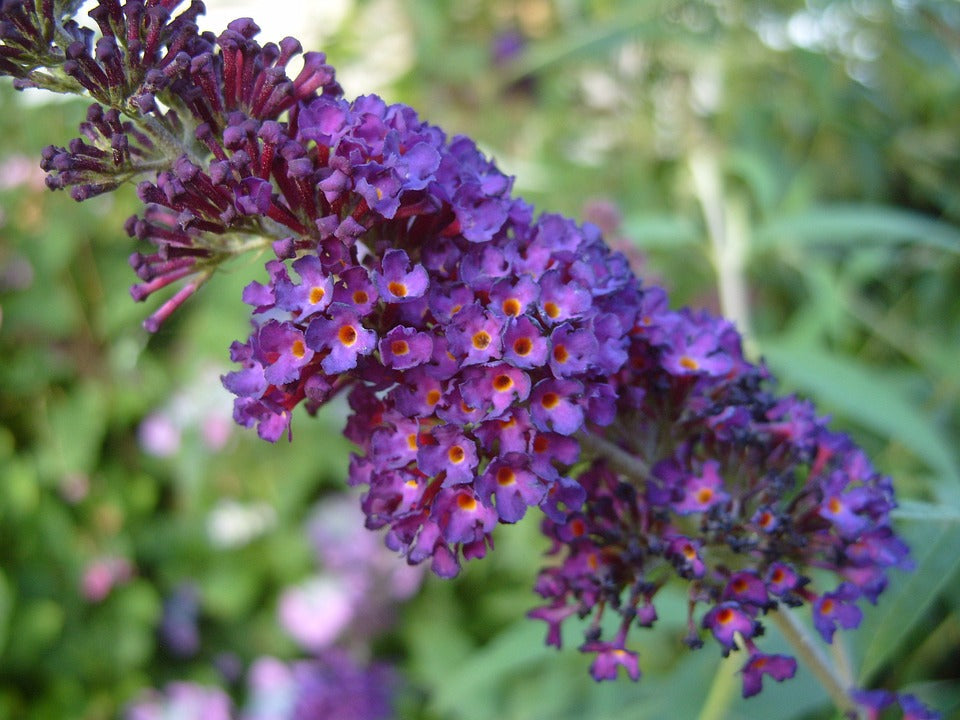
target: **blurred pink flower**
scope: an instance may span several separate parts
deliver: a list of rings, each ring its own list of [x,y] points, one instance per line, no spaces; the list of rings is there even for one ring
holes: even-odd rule
[[[82,594],[88,601],[96,603],[103,601],[115,587],[126,583],[132,578],[133,568],[130,562],[124,557],[100,557],[89,564],[84,571],[81,581]]]

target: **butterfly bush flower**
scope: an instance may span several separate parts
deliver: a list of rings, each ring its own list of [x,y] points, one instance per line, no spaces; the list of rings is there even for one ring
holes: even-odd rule
[[[301,403],[312,413],[338,394],[346,395],[351,412],[344,434],[359,447],[350,464],[350,483],[366,488],[361,503],[369,529],[385,528],[387,546],[447,577],[457,575],[464,560],[485,556],[496,524],[517,522],[532,507],[540,507],[554,560],[534,586],[545,604],[529,614],[548,623],[547,643],[560,646],[560,626],[573,615],[591,619],[581,650],[594,656],[591,672],[597,680],[641,675],[631,630],[656,624],[659,591],[674,580],[688,588],[687,644],[696,648],[711,636],[723,654],[743,652],[743,695],[758,693],[764,676],[782,681],[795,673],[794,660],[760,648],[765,623],[788,607],[807,605],[824,641],[860,623],[862,601],[875,602],[887,583],[887,569],[910,567],[908,549],[892,530],[893,488],[846,435],[832,431],[807,402],[774,394],[767,368],[746,361],[734,325],[704,312],[670,309],[662,288],[641,286],[623,255],[608,248],[596,227],[534,210],[512,194],[512,182],[464,136],[449,137],[408,108],[369,95],[347,100],[322,54],[308,52],[296,78],[286,76],[287,63],[302,50],[293,38],[260,46],[252,20],[236,20],[219,36],[197,31],[198,1],[175,15],[179,0],[102,0],[92,12],[99,34],[74,22],[75,1],[3,2],[0,68],[20,85],[86,92],[96,100],[80,130],[83,137],[43,154],[50,184],[83,199],[136,179],[145,210],[127,223],[127,232],[154,249],[132,255],[138,301],[172,284],[179,287],[145,322],[154,331],[227,258],[252,247],[271,247],[265,282],[250,282],[241,299],[251,308],[251,333],[229,349],[237,368],[222,380],[235,397],[234,419],[270,442],[291,434],[292,411]],[[904,713],[918,714],[904,698]]]

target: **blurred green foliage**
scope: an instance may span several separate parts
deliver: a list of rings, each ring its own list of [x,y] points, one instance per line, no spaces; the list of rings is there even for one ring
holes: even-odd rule
[[[344,78],[369,74],[377,45],[401,39],[403,72],[379,89],[389,101],[405,101],[452,134],[470,134],[517,179],[517,189],[538,207],[601,223],[612,244],[629,253],[643,276],[668,287],[676,304],[692,303],[731,313],[787,389],[809,394],[892,475],[903,500],[899,527],[914,549],[917,570],[897,575],[860,630],[846,637],[848,655],[864,684],[916,691],[951,717],[960,717],[956,660],[960,639],[960,369],[960,4],[922,0],[816,0],[789,2],[644,0],[374,0],[353,3],[324,48]],[[246,258],[223,271],[155,337],[138,327],[148,310],[131,302],[123,221],[137,206],[131,190],[80,205],[41,189],[42,179],[11,162],[72,137],[85,108],[79,103],[26,104],[5,84],[0,87],[0,445],[0,718],[113,718],[140,688],[178,678],[217,683],[214,657],[229,651],[245,662],[265,652],[291,658],[297,651],[276,625],[276,594],[308,573],[312,562],[301,526],[311,501],[342,486],[348,448],[339,435],[342,411],[330,407],[317,419],[295,418],[296,444],[267,445],[239,429],[213,452],[194,428],[171,457],[151,457],[138,444],[138,426],[176,393],[199,402],[230,403],[209,378],[228,369],[226,347],[248,331],[240,291],[265,258]],[[522,618],[537,600],[529,590],[545,548],[533,517],[497,533],[497,551],[452,582],[433,580],[402,611],[401,623],[376,648],[399,664],[413,688],[404,699],[403,718],[707,718],[795,719],[832,717],[826,697],[806,672],[744,703],[728,681],[738,662],[721,664],[712,649],[690,654],[681,644],[685,619],[682,597],[662,609],[659,627],[642,640],[643,681],[593,684],[572,633],[562,653],[543,648],[543,627]],[[187,580],[200,587],[202,647],[196,658],[178,659],[157,641],[162,600]],[[225,546],[210,535],[211,517],[226,499],[271,509],[273,520],[251,540]],[[85,572],[102,558],[124,558],[132,573],[99,601],[83,595]]]

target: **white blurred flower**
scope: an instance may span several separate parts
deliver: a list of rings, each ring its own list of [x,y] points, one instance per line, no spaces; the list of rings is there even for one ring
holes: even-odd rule
[[[207,534],[212,544],[219,548],[232,548],[242,546],[271,529],[276,523],[276,512],[268,503],[256,503],[244,504],[232,499],[222,499],[216,504],[207,517]]]

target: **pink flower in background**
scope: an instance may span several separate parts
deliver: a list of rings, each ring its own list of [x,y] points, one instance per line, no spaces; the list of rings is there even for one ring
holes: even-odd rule
[[[118,557],[102,557],[91,562],[84,571],[81,581],[81,590],[83,595],[88,601],[96,603],[103,601],[115,587],[129,582],[133,574],[133,568],[131,564],[126,558]]]
[[[363,597],[355,583],[351,586],[350,579],[331,575],[313,577],[298,585],[285,590],[280,598],[278,614],[281,625],[295,641],[305,649],[314,653],[328,647],[337,640],[354,618],[357,608]]]

